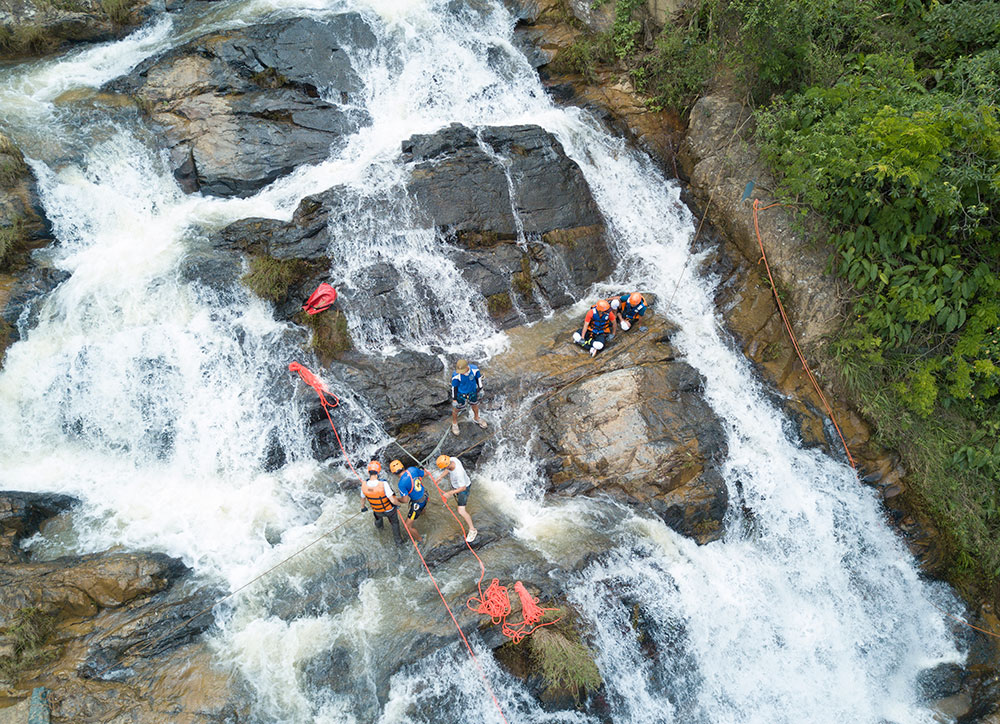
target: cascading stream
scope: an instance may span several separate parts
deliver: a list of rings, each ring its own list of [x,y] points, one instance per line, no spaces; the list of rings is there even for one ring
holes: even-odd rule
[[[455,7],[443,2],[304,3],[249,1],[178,21],[160,21],[124,40],[8,72],[0,81],[10,131],[30,151],[59,244],[46,252],[70,277],[35,308],[36,320],[8,353],[0,379],[0,488],[69,492],[85,501],[68,540],[37,542],[38,550],[96,551],[117,544],[178,555],[201,576],[234,588],[307,543],[357,509],[357,496],[329,485],[348,478],[337,461],[332,472],[313,462],[304,401],[285,371],[305,337],[273,319],[268,306],[240,288],[213,290],[184,281],[185,259],[208,231],[249,215],[288,219],[300,198],[340,185],[357,212],[335,222],[332,277],[342,288],[363,290],[374,263],[394,265],[404,276],[409,307],[395,324],[350,314],[353,338],[371,353],[439,347],[452,354],[489,355],[505,345],[433,232],[413,228],[398,155],[402,140],[458,122],[468,126],[537,124],[554,134],[581,167],[608,226],[620,265],[595,293],[637,288],[654,292],[680,329],[673,341],[705,379],[705,398],[726,426],[729,450],[724,472],[732,496],[753,516],[733,508],[726,539],[701,547],[651,520],[596,500],[544,501],[544,483],[521,434],[507,433],[476,473],[477,494],[517,522],[516,540],[501,544],[517,562],[562,565],[582,549],[611,551],[574,576],[568,593],[586,620],[616,722],[932,722],[915,682],[924,668],[963,660],[932,601],[950,596],[921,581],[909,555],[881,519],[877,501],[841,463],[801,447],[721,328],[712,303],[712,285],[688,259],[694,221],[679,200],[679,188],[580,109],[555,107],[512,42],[513,18],[501,7]],[[298,170],[246,200],[184,196],[130,114],[53,100],[69,89],[98,87],[144,59],[205,31],[259,20],[269,13],[322,15],[347,10],[363,12],[379,39],[374,52],[351,52],[371,120],[325,162]],[[219,610],[212,649],[251,683],[259,722],[492,721],[497,716],[475,670],[456,645],[414,662],[406,657],[419,628],[443,621],[439,603],[412,555],[387,555],[367,523],[338,533]],[[546,712],[480,647],[487,672],[511,722],[593,722],[581,712]],[[341,417],[359,460],[387,441],[361,413]],[[453,560],[436,570],[449,595],[460,592],[471,576],[469,561]],[[335,562],[361,572],[347,585],[329,578]],[[47,134],[63,139],[58,148],[31,153],[31,141]],[[264,462],[276,444],[288,459],[271,473]],[[316,673],[318,668],[344,674],[339,688]],[[525,408],[506,400],[500,418]],[[364,405],[363,389],[349,395]]]

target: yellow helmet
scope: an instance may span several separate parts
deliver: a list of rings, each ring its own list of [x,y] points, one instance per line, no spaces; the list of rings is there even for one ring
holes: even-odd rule
[[[396,459],[396,460],[391,461],[389,468],[391,473],[398,473],[400,472],[405,468],[400,460]]]
[[[450,456],[442,454],[436,460],[436,464],[439,469],[444,469],[449,467],[451,462]]]

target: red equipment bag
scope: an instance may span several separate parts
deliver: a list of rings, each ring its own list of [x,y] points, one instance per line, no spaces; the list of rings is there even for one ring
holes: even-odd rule
[[[336,302],[337,296],[337,291],[330,285],[324,282],[320,284],[311,296],[303,303],[302,307],[310,316],[327,310]]]

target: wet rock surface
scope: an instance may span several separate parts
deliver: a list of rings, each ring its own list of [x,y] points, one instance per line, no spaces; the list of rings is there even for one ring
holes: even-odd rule
[[[375,38],[369,26],[356,14],[342,14],[323,21],[301,18],[206,35],[139,65],[130,75],[111,84],[110,89],[133,95],[162,134],[175,174],[185,190],[220,196],[246,196],[297,167],[327,159],[332,147],[369,119],[353,102],[362,85],[343,48],[371,48]]]
[[[7,550],[0,567],[0,670],[2,693],[9,702],[27,698],[35,686],[47,686],[53,721],[91,723],[119,721],[182,721],[203,724],[237,721],[247,713],[239,685],[228,671],[217,671],[199,634],[212,625],[211,608],[223,595],[211,586],[195,585],[181,561],[162,554],[112,551],[36,562],[18,548],[17,543],[51,517],[67,510],[77,501],[67,496],[6,492],[0,494],[0,533]]]
[[[729,494],[715,466],[727,452],[722,427],[700,395],[702,379],[690,366],[678,360],[670,342],[671,326],[652,311],[630,332],[620,332],[610,346],[593,359],[568,339],[577,320],[561,315],[527,329],[512,330],[512,352],[492,360],[487,369],[509,395],[524,398],[530,388],[544,393],[531,417],[537,423],[536,452],[549,476],[551,493],[563,495],[609,495],[641,510],[653,512],[677,531],[702,543],[721,538]]]

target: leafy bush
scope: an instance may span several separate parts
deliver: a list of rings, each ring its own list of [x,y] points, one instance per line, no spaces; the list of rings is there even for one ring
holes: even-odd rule
[[[930,415],[942,384],[947,385],[944,402],[996,396],[995,365],[984,346],[986,332],[998,324],[1000,286],[1000,121],[997,107],[979,99],[926,90],[911,60],[880,55],[861,58],[849,75],[831,88],[815,87],[778,103],[759,115],[764,154],[782,176],[782,190],[818,211],[832,225],[835,250],[834,266],[858,291],[854,310],[863,330],[879,339],[883,350],[913,350],[924,360],[915,366],[907,359],[911,376],[896,388],[919,412]]]

